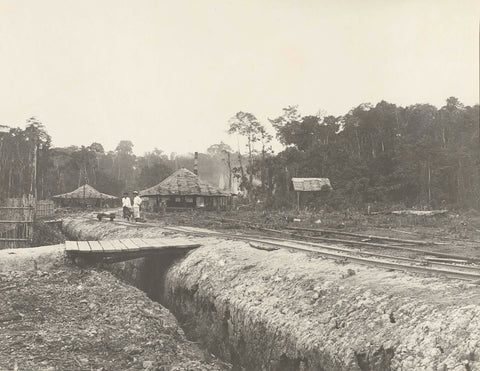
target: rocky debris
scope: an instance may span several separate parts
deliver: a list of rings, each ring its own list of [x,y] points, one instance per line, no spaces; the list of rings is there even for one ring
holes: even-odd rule
[[[36,371],[55,370],[192,370],[221,370],[227,368],[207,361],[198,347],[187,340],[172,314],[165,308],[147,298],[144,293],[120,281],[107,272],[64,266],[61,270],[42,271],[0,272],[0,370]]]

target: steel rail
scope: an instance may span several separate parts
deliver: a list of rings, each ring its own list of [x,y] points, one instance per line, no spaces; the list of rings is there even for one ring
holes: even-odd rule
[[[274,242],[262,239],[216,232],[212,231],[206,231],[190,229],[185,229],[185,227],[168,227],[164,226],[163,229],[182,233],[221,237],[252,242],[255,242],[278,247],[315,253],[326,257],[351,261],[365,265],[379,267],[401,271],[406,271],[416,273],[430,274],[443,276],[450,278],[472,281],[476,281],[480,280],[480,273],[472,273],[443,269],[433,269],[422,266],[410,265],[398,263],[352,256],[343,253],[324,251],[331,248],[330,246],[323,246],[319,244],[315,246],[300,246],[304,243],[300,241],[294,241]],[[319,250],[323,248],[325,250]]]
[[[382,241],[393,242],[397,242],[410,244],[423,245],[443,245],[447,243],[440,243],[433,241],[412,240],[408,239],[401,239],[389,237],[377,236],[354,233],[339,231],[328,229],[318,229],[310,228],[292,227],[288,226],[284,228],[286,229],[300,231],[310,232],[322,234],[334,234],[367,239]]]
[[[252,226],[251,228],[265,231],[275,233],[288,234],[295,237],[307,238],[315,240],[353,245],[378,247],[402,251],[407,251],[416,253],[420,253],[424,255],[431,255],[446,258],[466,260],[472,262],[480,262],[480,258],[466,257],[458,255],[427,250],[419,249],[411,247],[388,244],[383,244],[371,242],[338,239],[315,236],[308,236],[280,230],[260,227],[253,223],[239,220],[239,222]],[[224,220],[234,220],[232,219],[228,219],[224,218]],[[363,237],[369,237],[367,236],[360,235]],[[437,243],[435,244],[439,245],[442,243]]]
[[[478,272],[480,273],[480,266],[474,266],[454,264],[424,260],[413,259],[399,256],[376,253],[343,247],[320,244],[312,242],[294,240],[268,236],[268,240],[275,240],[285,242],[299,243],[305,245],[323,248],[329,250],[375,257],[379,257],[388,259],[405,261],[407,262],[420,264],[425,263],[432,267],[439,267],[442,269],[447,267],[469,271]],[[209,231],[209,233],[227,237],[227,238],[231,238],[232,234],[227,234],[215,231]],[[254,238],[266,238],[262,236],[241,234],[241,237]],[[193,228],[191,227],[175,227],[178,228]],[[286,233],[290,235],[289,231],[284,233]],[[191,231],[191,229],[186,231]]]
[[[399,256],[384,254],[380,254],[372,252],[364,251],[356,249],[344,248],[335,246],[319,244],[313,242],[293,240],[288,240],[270,236],[267,238],[279,241],[285,241],[304,244],[309,246],[318,247],[324,248],[330,250],[357,254],[366,256],[379,257],[389,259],[399,260],[414,263],[425,263],[432,267],[434,266],[442,268],[448,267],[458,269],[476,272],[480,272],[480,266],[472,266],[466,265],[454,264],[424,260],[415,259]],[[265,237],[252,235],[247,235],[248,237],[259,238],[263,238]]]
[[[356,241],[333,239],[316,236],[307,236],[293,233],[290,235],[305,238],[309,238],[314,240],[318,240],[334,242],[348,244],[364,246],[380,247],[388,249],[406,251],[411,252],[420,253],[424,255],[430,255],[447,258],[465,260],[473,262],[480,262],[480,258],[466,257],[459,255],[426,250],[388,244],[383,244],[371,243],[360,241]]]

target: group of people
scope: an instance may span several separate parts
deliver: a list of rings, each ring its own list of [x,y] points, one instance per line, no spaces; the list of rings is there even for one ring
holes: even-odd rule
[[[133,204],[128,192],[124,192],[122,200],[123,214],[123,218],[127,220],[140,221],[140,207],[142,200],[139,195],[138,191],[133,191]]]

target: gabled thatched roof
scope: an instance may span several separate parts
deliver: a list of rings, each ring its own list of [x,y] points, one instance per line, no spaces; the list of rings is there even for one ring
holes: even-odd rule
[[[117,199],[117,197],[102,193],[98,191],[90,185],[86,184],[82,186],[71,192],[63,194],[52,196],[52,198],[75,199]]]
[[[199,177],[185,168],[178,170],[158,184],[140,192],[140,196],[166,196],[170,195],[193,196],[231,196],[229,192],[221,190],[199,179]]]
[[[292,178],[293,187],[295,191],[320,191],[325,187],[328,189],[332,189],[330,182],[328,178]]]

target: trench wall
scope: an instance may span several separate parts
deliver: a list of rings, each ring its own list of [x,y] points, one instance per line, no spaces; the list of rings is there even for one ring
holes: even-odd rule
[[[212,353],[233,364],[236,370],[311,370],[480,370],[480,296],[477,284],[443,279],[414,276],[348,264],[342,264],[301,253],[293,253],[283,250],[268,252],[255,249],[244,243],[231,241],[214,241],[210,239],[202,241],[204,246],[179,259],[164,260],[152,259],[115,264],[112,269],[170,309],[190,337],[205,344]],[[124,231],[113,229],[110,238],[133,237],[138,232],[145,237],[162,234],[160,230]],[[66,226],[74,231],[80,228],[84,237],[99,236],[94,227],[81,228],[82,223],[76,222]],[[110,234],[103,230],[100,237],[107,238]]]

